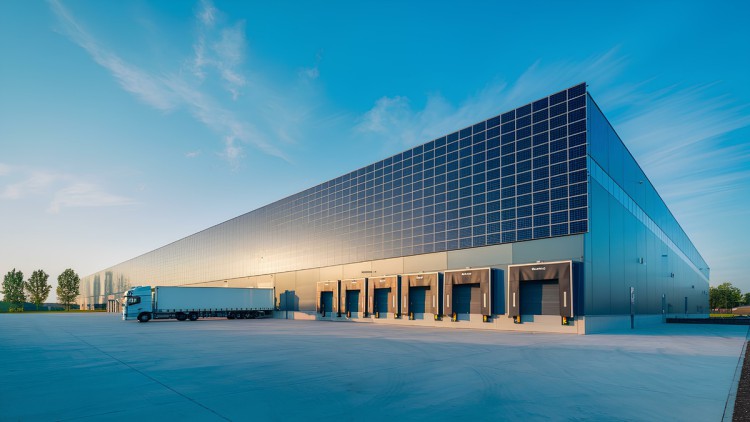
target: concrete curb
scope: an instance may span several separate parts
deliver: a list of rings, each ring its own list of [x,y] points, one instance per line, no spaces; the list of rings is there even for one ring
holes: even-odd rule
[[[741,377],[746,353],[748,346],[747,340],[750,336],[750,328],[748,328],[748,332],[746,335],[746,341],[743,346],[742,351],[739,357],[731,387],[725,405],[724,413],[722,418],[722,422],[731,422],[733,419],[733,415],[739,382]]]

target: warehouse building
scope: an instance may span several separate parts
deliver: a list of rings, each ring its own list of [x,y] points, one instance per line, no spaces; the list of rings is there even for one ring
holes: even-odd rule
[[[127,288],[139,285],[177,285],[275,288],[279,317],[454,327],[587,333],[639,324],[659,323],[671,315],[707,316],[709,268],[588,92],[586,84],[579,84],[356,170],[84,278],[79,300],[83,306],[107,305],[117,311],[117,300]]]

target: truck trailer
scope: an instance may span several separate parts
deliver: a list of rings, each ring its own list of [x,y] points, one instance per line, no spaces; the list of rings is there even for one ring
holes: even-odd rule
[[[212,317],[225,317],[229,319],[244,319],[259,318],[271,316],[274,308],[274,288],[236,288],[214,287],[138,286],[127,291],[124,297],[122,311],[124,320],[137,320],[141,322],[147,322],[153,319],[171,319],[195,321],[199,318]]]

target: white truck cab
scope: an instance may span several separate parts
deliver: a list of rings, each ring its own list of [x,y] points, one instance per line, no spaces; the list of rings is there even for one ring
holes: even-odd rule
[[[123,316],[123,320],[135,320],[139,318],[139,315],[150,314],[153,308],[152,303],[152,288],[149,286],[139,286],[131,289],[126,292],[122,309]]]

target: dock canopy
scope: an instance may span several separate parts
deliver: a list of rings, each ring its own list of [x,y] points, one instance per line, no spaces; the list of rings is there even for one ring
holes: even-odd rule
[[[565,317],[574,317],[573,290],[573,261],[563,261],[515,265],[509,265],[508,270],[508,317],[515,317],[524,313],[543,314],[558,314]]]

